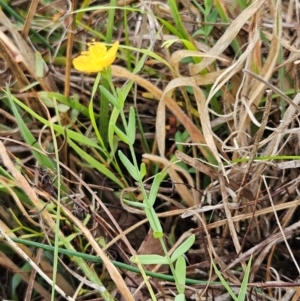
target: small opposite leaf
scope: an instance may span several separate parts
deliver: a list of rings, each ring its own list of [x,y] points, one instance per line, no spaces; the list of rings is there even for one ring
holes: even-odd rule
[[[145,176],[147,172],[145,163],[141,163],[140,168],[140,174],[142,180]]]
[[[115,96],[111,94],[111,92],[105,87],[101,85],[100,88],[101,94],[105,96],[113,106],[117,108],[118,110],[122,110],[121,109],[119,105],[119,103]]]
[[[114,124],[114,128],[115,132],[120,139],[126,144],[128,145],[132,145],[131,142],[126,134],[122,131],[115,125]]]
[[[195,241],[195,236],[193,233],[189,238],[184,241],[173,253],[171,257],[171,259],[172,263],[178,259],[179,257],[185,253],[191,248]]]
[[[119,157],[123,164],[126,168],[132,177],[137,181],[139,181],[140,177],[139,171],[136,168],[123,153],[120,149],[118,152]]]
[[[185,289],[186,273],[186,262],[183,256],[180,256],[176,262],[175,271],[177,280],[180,287],[178,287],[179,293],[185,294],[184,293]]]
[[[162,181],[164,176],[162,175],[164,174],[160,173],[156,175],[152,184],[151,189],[149,195],[148,202],[148,204],[151,208],[154,205],[161,182]]]
[[[145,213],[148,220],[151,228],[154,233],[154,237],[157,238],[159,238],[163,236],[163,231],[160,222],[154,209],[152,207],[148,209],[145,208]]]
[[[129,118],[127,130],[127,135],[129,139],[130,140],[132,145],[133,145],[135,141],[136,129],[136,122],[135,111],[133,107],[130,107]]]
[[[124,110],[123,109],[126,96],[126,95],[124,96],[123,90],[122,90],[119,88],[116,89],[118,97],[117,99],[119,103],[120,111]]]

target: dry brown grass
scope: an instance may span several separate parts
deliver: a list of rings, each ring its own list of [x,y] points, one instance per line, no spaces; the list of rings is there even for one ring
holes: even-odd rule
[[[117,6],[121,8],[131,5],[144,11],[143,15],[136,11],[115,10],[113,40],[119,40],[121,45],[117,61],[111,68],[114,86],[123,89],[125,81],[132,80],[134,84],[126,99],[125,112],[133,105],[140,116],[141,126],[138,131],[135,151],[139,160],[147,165],[147,180],[164,167],[172,184],[159,190],[156,207],[171,252],[192,233],[196,234],[196,243],[186,255],[188,260],[187,278],[205,281],[186,286],[186,300],[229,300],[227,291],[218,281],[211,264],[212,258],[235,292],[239,291],[249,257],[253,257],[248,289],[248,300],[296,300],[300,299],[299,272],[299,155],[300,50],[299,23],[300,6],[297,1],[273,1],[257,0],[242,10],[236,1],[214,1],[214,8],[218,7],[218,18],[211,24],[193,2],[178,0],[182,29],[177,22],[176,33],[170,28],[176,21],[167,2],[134,1],[118,1]],[[85,253],[96,254],[105,262],[100,266],[84,260],[73,262],[64,256],[61,261],[70,280],[66,281],[64,272],[58,272],[57,284],[64,292],[78,300],[91,300],[100,296],[107,300],[148,300],[151,288],[159,300],[173,300],[176,289],[172,282],[163,282],[155,278],[145,283],[141,276],[118,269],[111,262],[114,253],[118,261],[129,263],[128,257],[138,254],[163,254],[160,246],[149,231],[143,210],[126,206],[119,198],[130,195],[140,202],[140,191],[126,170],[119,169],[94,144],[97,139],[88,115],[81,111],[73,118],[76,100],[69,98],[78,93],[81,106],[88,109],[95,75],[81,75],[72,69],[71,60],[89,40],[107,35],[108,9],[84,12],[75,22],[72,14],[74,1],[66,2],[58,1],[52,6],[43,6],[36,1],[11,1],[9,5],[18,13],[25,12],[32,4],[21,32],[14,17],[6,11],[0,11],[0,85],[4,90],[8,87],[13,95],[33,111],[50,122],[67,128],[92,140],[90,146],[74,140],[84,152],[91,155],[115,175],[119,182],[105,176],[74,148],[64,130],[57,133],[63,192],[83,195],[77,206],[93,217],[84,225],[84,215],[76,215],[71,199],[63,200],[61,206],[61,228],[56,228],[56,196],[50,194],[32,167],[37,159],[31,154],[36,145],[29,145],[12,110],[6,93],[1,93],[0,121],[1,131],[0,153],[2,166],[0,175],[1,191],[0,227],[2,231],[14,230],[15,236],[40,238],[53,242],[54,232],[64,238],[65,247]],[[20,275],[25,284],[14,289],[21,299],[30,301],[33,288],[37,295],[50,301],[49,286],[37,283],[35,272],[25,273],[19,270],[25,263],[15,255],[8,258],[1,243],[0,264],[5,272],[1,276],[1,298],[12,298],[9,284],[14,275]],[[24,122],[41,148],[39,152],[54,159],[51,130],[36,118],[22,110]],[[68,99],[71,109],[59,114],[45,101],[41,92],[56,92]],[[23,245],[18,246],[51,278],[52,268],[43,256],[35,258],[33,251]],[[109,290],[106,296],[81,277],[89,270]],[[39,30],[53,48],[51,55],[49,49],[30,34],[30,29]],[[144,53],[149,55],[137,74],[132,71]],[[194,35],[201,27],[204,31],[210,24],[213,28],[207,38],[201,33]],[[169,272],[165,267],[147,265],[146,270]],[[78,297],[80,283],[85,283],[87,290]],[[44,210],[45,202],[51,200],[53,208]],[[128,153],[127,146],[119,142],[118,147]],[[44,64],[36,57],[36,50],[40,51]],[[100,114],[98,102],[94,102],[94,111]],[[11,242],[11,247],[23,257],[17,246]],[[99,246],[99,238],[105,239],[105,246]],[[94,1],[93,5],[103,5],[102,1]],[[37,74],[36,66],[40,66],[41,74]],[[177,138],[185,132],[185,139]]]

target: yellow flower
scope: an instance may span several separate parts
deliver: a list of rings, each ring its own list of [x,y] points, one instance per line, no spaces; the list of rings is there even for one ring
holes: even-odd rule
[[[88,43],[88,50],[83,52],[77,57],[73,59],[73,64],[75,69],[79,71],[89,73],[102,71],[106,67],[110,66],[114,61],[116,57],[116,53],[118,49],[119,42],[117,40],[114,44],[108,51],[106,47],[103,43],[97,42],[96,43],[93,39],[93,43]]]

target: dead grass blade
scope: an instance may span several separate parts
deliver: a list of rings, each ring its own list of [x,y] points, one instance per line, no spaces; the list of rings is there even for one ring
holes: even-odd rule
[[[296,229],[300,227],[300,221],[299,221],[284,229],[283,230],[283,234],[279,232],[270,236],[260,243],[256,245],[240,255],[240,256],[228,265],[226,269],[230,269],[238,264],[243,260],[245,260],[251,256],[262,250],[267,254],[274,245],[279,243],[283,241],[283,236],[281,235],[284,235],[287,239],[290,238],[293,233]]]
[[[39,2],[38,0],[33,0],[30,2],[30,6],[28,10],[28,13],[25,20],[24,25],[22,32],[22,36],[26,39],[28,37],[28,33],[29,33],[32,21],[36,13],[36,10],[38,6]]]
[[[210,103],[209,102],[212,98],[226,83],[230,81],[230,80],[233,76],[238,74],[242,68],[245,62],[252,54],[259,40],[259,32],[258,27],[253,37],[253,38],[248,45],[241,55],[237,60],[238,61],[233,62],[231,66],[227,67],[222,73],[216,80],[213,85],[207,98],[206,103]]]
[[[5,147],[1,141],[0,142],[0,154],[2,158],[4,164],[13,177],[17,186],[21,188],[27,195],[38,211],[42,211],[42,213],[43,217],[48,225],[54,230],[56,226],[51,216],[48,212],[47,210],[42,210],[44,206],[37,196],[35,192],[29,184],[25,178],[15,166],[14,166],[7,153]]]
[[[271,77],[273,73],[275,68],[280,47],[280,38],[282,30],[281,26],[280,11],[280,5],[281,1],[279,1],[276,6],[269,10],[274,12],[273,16],[272,16],[275,22],[274,23],[273,33],[271,41],[270,49],[265,63],[261,70],[260,75],[267,82]],[[249,84],[241,91],[241,95],[246,97],[248,100],[246,105],[250,108],[254,108],[258,107],[262,96],[265,90],[265,85],[261,82],[255,81],[251,83],[251,88]],[[241,133],[246,132],[249,127],[249,121],[248,114],[246,110],[241,110],[240,117],[237,127],[237,129],[241,131]],[[238,139],[240,146],[246,145],[245,135],[239,135]],[[248,63],[252,63],[251,61]]]
[[[265,0],[258,0],[254,2],[239,15],[230,25],[225,32],[217,42],[214,47],[210,50],[208,54],[212,56],[209,58],[205,58],[201,63],[194,65],[190,66],[190,72],[192,76],[198,74],[208,66],[213,63],[215,59],[212,57],[220,57],[221,55],[237,35],[241,29],[248,21],[251,17],[254,14],[265,4]]]
[[[12,175],[18,184],[19,187],[22,188],[32,202],[40,213],[44,219],[46,224],[55,232],[56,224],[47,210],[42,210],[44,206],[40,201],[36,195],[34,191],[23,176],[15,167],[7,155],[6,150],[2,142],[0,142],[0,153],[4,164]],[[92,236],[88,229],[82,225],[82,223],[76,218],[65,208],[65,214],[68,213],[68,217],[75,223],[78,228],[80,228],[92,245],[97,253],[102,259],[112,278],[126,299],[134,301],[134,300],[125,283],[119,272],[106,255]],[[62,232],[58,234],[62,236]]]
[[[294,207],[290,206],[287,211],[284,215],[280,222],[279,221],[276,208],[275,207],[269,190],[266,184],[265,177],[263,177],[264,182],[265,186],[267,189],[269,197],[271,201],[271,206],[275,215],[278,227],[273,231],[273,235],[277,233],[279,228],[281,233],[288,250],[290,251],[291,258],[293,259],[295,265],[299,272],[299,267],[297,262],[296,262],[293,254],[290,249],[289,245],[287,241],[284,233],[283,228],[286,227],[295,211],[297,207]],[[271,264],[270,264],[274,254],[275,246],[272,246],[271,251],[268,249],[263,249],[257,257],[255,261],[255,263],[252,268],[252,274],[251,272],[250,282],[252,282],[256,274],[256,273],[266,256],[268,256],[268,266],[271,267]],[[269,281],[270,279],[270,271],[269,268],[266,272],[266,277]]]
[[[18,32],[14,27],[10,19],[9,20],[0,8],[0,22],[6,29],[12,37],[14,42],[0,30],[0,39],[4,45],[1,50],[1,55],[3,52],[10,53],[11,58],[8,62],[10,67],[16,78],[23,76],[24,78],[23,71],[19,70],[17,65],[21,62],[25,67],[28,72],[32,78],[39,82],[43,90],[46,91],[57,92],[58,89],[50,73],[49,75],[43,78],[38,78],[35,71],[36,65],[36,60],[34,51],[30,48],[22,36]],[[47,74],[49,70],[44,63],[44,74]],[[28,84],[24,84],[24,80],[21,82],[25,85],[20,87],[21,89]],[[27,78],[25,83],[28,83]]]
[[[233,222],[236,222],[243,221],[250,218],[255,217],[262,216],[269,213],[272,213],[274,209],[272,207],[268,207],[263,209],[257,210],[254,211],[256,212],[245,213],[239,214],[232,217]],[[300,204],[300,200],[295,200],[293,201],[284,203],[276,205],[275,206],[275,210],[277,211],[286,209],[294,206],[298,207]],[[208,229],[213,229],[227,224],[227,219],[223,219],[209,224],[207,226]]]
[[[53,282],[35,263],[22,249],[22,248],[12,241],[10,237],[7,233],[11,232],[9,228],[0,220],[0,234],[3,236],[10,247],[25,260],[30,263],[30,264],[34,270],[35,269],[44,280],[51,286],[53,286],[54,284]],[[56,284],[55,285],[55,290],[62,296],[68,300],[70,301],[74,301],[74,299],[69,296]]]
[[[143,158],[150,160],[156,163],[161,164],[165,167],[164,168],[169,174],[172,181],[173,182],[177,192],[179,193],[182,199],[187,205],[189,207],[195,206],[198,203],[194,197],[193,192],[192,193],[188,187],[192,188],[193,191],[194,189],[194,183],[192,178],[189,173],[177,165],[171,162],[165,158],[149,154],[145,154],[144,153]],[[187,186],[185,182],[184,183],[180,174],[184,177],[187,182]]]
[[[211,128],[211,124],[209,119],[208,108],[206,105],[206,100],[204,95],[202,91],[201,91],[193,78],[185,77],[179,77],[181,78],[176,78],[170,81],[164,90],[163,95],[159,104],[157,114],[157,127],[156,125],[158,146],[161,151],[164,151],[165,131],[162,130],[162,122],[165,122],[165,96],[170,94],[175,88],[179,87],[183,87],[190,86],[193,88],[195,97],[197,102],[198,112],[199,114],[203,132],[203,136],[205,141],[198,141],[200,149],[208,154],[211,151],[214,156],[209,156],[209,162],[214,163],[216,159],[219,164],[223,164],[213,138],[213,132]],[[206,147],[207,144],[208,150]]]
[[[28,283],[30,280],[30,276],[25,272],[20,271],[20,268],[7,256],[2,252],[0,252],[0,265],[10,271],[19,275],[25,283]],[[36,281],[33,282],[33,287],[36,291],[37,292],[49,300],[51,300],[51,296],[47,290],[40,284]],[[58,299],[54,299],[57,301],[58,301]]]
[[[85,236],[93,248],[93,249],[102,260],[112,279],[126,300],[130,301],[134,301],[134,299],[119,271],[118,270],[112,263],[108,257],[99,245],[99,244],[95,239],[88,228],[81,223],[67,208],[63,209],[65,215],[67,216],[70,221],[72,221]]]
[[[159,89],[153,85],[148,81],[138,76],[131,73],[125,69],[118,66],[112,65],[112,73],[114,76],[129,79],[134,81],[143,87],[152,94],[157,100],[161,100],[160,105],[164,103],[185,127],[189,133],[194,143],[197,143],[197,147],[200,149],[203,154],[209,161],[213,161],[213,157],[209,150],[201,146],[206,144],[205,140],[203,136],[199,130],[178,105],[172,98],[165,94]],[[165,120],[162,115],[158,118],[157,116],[156,128],[157,138],[159,147],[159,151],[162,157],[165,155],[165,143],[164,139],[165,135]],[[160,106],[158,109],[158,114],[160,111]]]
[[[193,167],[197,170],[205,174],[214,180],[218,180],[219,178],[218,172],[213,168],[203,163],[195,158],[193,158],[177,150],[175,154],[177,158],[181,160],[188,165]],[[238,190],[242,188],[236,182],[232,181],[231,182],[229,178],[229,181],[225,181],[225,185],[230,188],[234,191],[240,191]],[[246,188],[241,190],[241,194],[249,200],[252,201],[253,199],[253,195],[251,191]]]
[[[232,217],[232,213],[229,207],[228,197],[228,193],[226,192],[225,185],[226,180],[225,180],[223,175],[221,174],[220,173],[219,177],[221,192],[223,202],[225,211],[225,213],[227,220],[227,225],[229,229],[231,236],[232,241],[235,248],[236,254],[239,254],[241,250],[241,245],[240,245],[235,225],[234,225]],[[244,270],[246,269],[246,264],[247,263],[243,262],[242,263]],[[224,231],[226,232],[226,228]]]

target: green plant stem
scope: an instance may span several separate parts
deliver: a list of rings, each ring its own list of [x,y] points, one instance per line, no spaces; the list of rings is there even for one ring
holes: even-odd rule
[[[159,238],[160,243],[164,252],[165,256],[169,263],[169,266],[171,270],[172,274],[174,277],[175,282],[177,290],[179,293],[181,290],[180,283],[177,278],[177,274],[176,274],[174,266],[169,255],[164,241],[163,238]]]
[[[58,261],[58,249],[59,241],[60,225],[60,221],[61,215],[60,217],[61,209],[61,176],[59,170],[60,170],[59,159],[59,154],[57,140],[55,134],[54,127],[53,129],[53,124],[51,121],[50,125],[50,129],[53,141],[53,147],[54,145],[56,163],[57,177],[57,202],[56,219],[55,240],[54,256],[53,265],[53,284],[51,295],[51,301],[55,300],[55,289],[54,285],[56,284],[56,280]],[[55,100],[55,106],[56,116],[59,116],[58,107],[57,108],[57,103]]]
[[[178,291],[180,291],[180,287],[179,286],[180,284],[176,276],[175,269],[172,262],[167,250],[165,243],[162,237],[160,237],[159,240],[166,258],[167,258],[170,268],[175,280],[176,286]],[[148,199],[148,195],[144,187],[142,178],[140,178],[139,181],[139,185],[143,195],[144,201],[144,202],[149,208],[153,206],[149,205]],[[139,170],[139,168],[135,154],[135,153],[133,145],[129,145],[130,150],[134,166]],[[127,122],[124,114],[122,110],[121,114],[123,123],[125,128],[127,128]],[[152,210],[149,210],[149,213],[152,214]],[[152,220],[156,220],[153,216]],[[151,229],[154,231],[157,229]]]
[[[59,254],[62,254],[70,256],[79,257],[86,260],[97,263],[104,263],[100,257],[83,253],[78,252],[62,248],[57,248]],[[19,243],[37,248],[41,248],[53,252],[55,247],[32,241],[14,237],[12,240],[17,243]],[[157,273],[149,271],[145,271],[145,274],[148,276],[166,281],[175,282],[174,276]],[[130,265],[122,263],[117,261],[111,260],[111,261],[116,267],[139,274],[141,274],[139,269]],[[196,284],[201,285],[207,285],[207,281],[198,280],[194,279],[186,278],[186,285],[192,285]],[[215,285],[220,285],[220,282],[210,282],[210,284]]]

